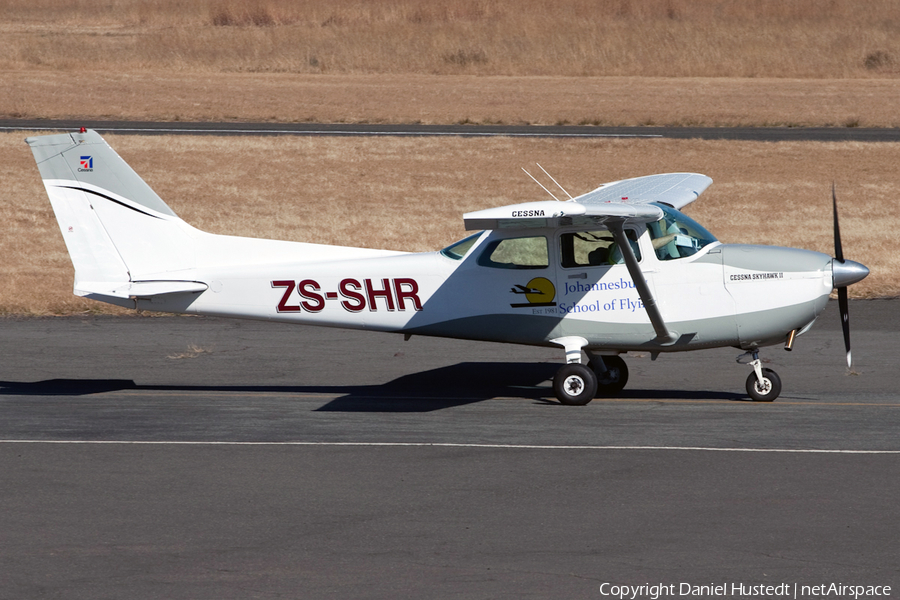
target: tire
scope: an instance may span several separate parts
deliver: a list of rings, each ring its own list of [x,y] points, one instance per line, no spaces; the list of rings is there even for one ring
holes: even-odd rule
[[[597,397],[611,397],[617,395],[626,385],[629,377],[629,373],[627,365],[623,359],[616,355],[601,357],[606,367],[606,371],[602,373],[598,364],[593,361],[589,361],[588,365],[595,373],[597,381]]]
[[[746,381],[746,390],[749,396],[756,402],[773,402],[779,395],[782,388],[782,384],[778,375],[772,369],[762,368],[763,379],[762,386],[757,378],[756,373],[752,372],[748,377]]]
[[[597,380],[593,371],[583,364],[573,363],[562,366],[554,377],[553,388],[557,399],[564,405],[586,405],[593,399],[597,389]]]

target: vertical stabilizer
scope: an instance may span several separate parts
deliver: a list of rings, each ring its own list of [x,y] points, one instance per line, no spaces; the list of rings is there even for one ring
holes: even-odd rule
[[[177,273],[193,268],[195,251],[192,231],[106,142],[94,131],[78,133],[31,137],[26,140],[32,150],[75,269],[75,293],[79,295],[121,295],[110,291],[122,288],[123,284],[151,279],[179,279]]]
[[[105,141],[99,134],[92,130],[86,132],[35,137],[25,139],[32,150],[43,180],[75,181],[90,189],[105,190],[113,196],[124,197],[132,203],[159,214],[174,217],[174,213],[163,201]]]

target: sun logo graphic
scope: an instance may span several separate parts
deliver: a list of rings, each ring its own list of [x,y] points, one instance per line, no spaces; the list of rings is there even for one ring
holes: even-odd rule
[[[543,277],[532,278],[526,285],[516,285],[511,289],[511,293],[524,295],[527,303],[512,303],[510,307],[545,307],[556,306],[555,300],[555,287],[551,281]]]
[[[93,172],[93,160],[92,156],[80,156],[80,166],[78,169],[79,172]]]

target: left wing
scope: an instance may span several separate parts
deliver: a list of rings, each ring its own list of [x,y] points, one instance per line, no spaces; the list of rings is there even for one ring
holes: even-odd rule
[[[651,222],[662,218],[664,212],[652,202],[658,202],[680,209],[694,200],[712,183],[712,179],[704,175],[691,173],[671,173],[639,177],[605,184],[592,191],[565,202],[549,201],[532,202],[493,208],[464,214],[466,230],[547,227],[566,226],[576,224],[597,225],[611,218],[625,222]]]

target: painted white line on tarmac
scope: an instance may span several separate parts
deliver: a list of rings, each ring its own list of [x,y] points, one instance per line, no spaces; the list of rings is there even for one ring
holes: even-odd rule
[[[222,446],[306,446],[337,447],[424,447],[447,448],[500,449],[547,450],[626,450],[671,451],[728,452],[760,453],[833,454],[900,454],[899,450],[804,449],[774,448],[735,448],[731,447],[665,446],[557,445],[499,444],[420,442],[324,442],[302,441],[263,442],[241,441],[166,441],[114,440],[54,440],[0,439],[0,444],[97,445]]]

